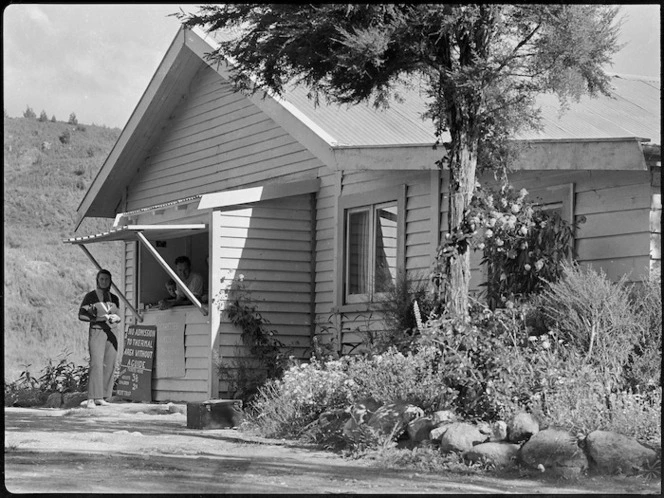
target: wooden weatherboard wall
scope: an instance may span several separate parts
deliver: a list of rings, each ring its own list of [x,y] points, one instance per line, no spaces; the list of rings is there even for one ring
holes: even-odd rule
[[[534,194],[553,186],[573,185],[573,215],[577,222],[585,217],[585,223],[580,224],[575,237],[575,248],[580,264],[590,265],[597,270],[602,269],[610,279],[616,281],[625,273],[631,282],[642,281],[649,274],[651,230],[650,226],[652,197],[649,171],[609,171],[571,170],[565,171],[523,171],[510,173],[510,181],[516,189],[525,188]],[[479,265],[480,255],[476,253],[472,258],[474,291],[480,290],[478,284],[484,280],[482,270]],[[492,183],[490,178],[483,178],[480,183],[487,186]]]
[[[343,298],[340,294],[338,281],[341,277],[338,271],[340,260],[343,256],[337,233],[338,227],[344,222],[340,217],[338,205],[342,197],[400,188],[405,188],[405,213],[401,213],[405,221],[404,230],[405,236],[403,261],[409,280],[426,279],[431,261],[431,231],[430,227],[431,207],[431,173],[427,171],[398,171],[360,171],[330,174],[322,178],[317,204],[316,281],[316,331],[320,332],[325,329],[335,332],[335,339],[341,343],[354,344],[361,342],[362,338],[354,329],[368,327],[378,334],[385,329],[385,323],[379,312],[381,305],[342,305]]]
[[[316,176],[316,170],[323,164],[303,146],[265,114],[244,95],[233,91],[232,86],[208,66],[203,66],[193,78],[189,92],[175,110],[156,145],[149,153],[135,178],[128,187],[127,210],[133,210],[202,194],[259,184],[297,173],[299,179]]]
[[[258,367],[257,363],[249,359],[248,346],[242,343],[241,331],[231,323],[224,311],[230,302],[239,296],[246,305],[256,306],[257,310],[268,322],[265,328],[277,331],[276,338],[289,348],[293,356],[302,358],[310,345],[312,326],[314,252],[313,196],[305,194],[215,211],[212,241],[213,286],[214,306],[222,307],[218,317],[219,325],[216,331],[217,363],[224,367],[219,384],[219,395],[228,396],[229,386],[240,365]]]

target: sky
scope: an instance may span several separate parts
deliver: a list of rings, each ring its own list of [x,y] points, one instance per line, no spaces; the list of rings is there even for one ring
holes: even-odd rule
[[[10,117],[20,117],[29,105],[38,116],[42,110],[49,116],[65,122],[73,112],[80,123],[123,128],[134,110],[177,32],[180,24],[177,18],[168,15],[179,11],[198,12],[197,4],[11,4],[3,10],[3,107]],[[661,69],[660,34],[660,8],[658,4],[622,6],[625,18],[620,41],[626,45],[614,58],[613,72],[659,77]]]

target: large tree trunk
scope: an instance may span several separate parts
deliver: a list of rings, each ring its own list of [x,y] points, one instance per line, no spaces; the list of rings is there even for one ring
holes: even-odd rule
[[[451,234],[460,226],[463,220],[465,211],[470,204],[474,192],[475,178],[477,162],[477,149],[478,141],[465,132],[457,135],[456,147],[453,147],[450,162],[449,226]],[[449,275],[447,291],[447,308],[452,316],[467,320],[468,316],[470,278],[471,277],[469,251],[467,250],[451,260],[449,268]]]

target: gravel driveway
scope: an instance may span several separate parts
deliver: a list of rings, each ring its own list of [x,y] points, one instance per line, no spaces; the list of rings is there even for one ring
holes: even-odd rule
[[[389,470],[369,467],[366,461],[344,459],[335,454],[301,446],[288,441],[252,437],[235,430],[195,430],[186,428],[185,405],[120,403],[94,409],[5,408],[5,488],[14,493],[271,493],[347,493],[358,494],[381,493],[457,494],[474,493],[488,494],[519,493],[617,493],[661,494],[661,481],[652,482],[637,478],[587,478],[574,482],[527,479],[504,479],[493,476],[419,473],[411,470]]]

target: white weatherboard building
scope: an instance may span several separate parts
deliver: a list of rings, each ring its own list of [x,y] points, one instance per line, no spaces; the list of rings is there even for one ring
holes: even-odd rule
[[[370,327],[381,328],[380,299],[401,270],[413,277],[427,274],[442,234],[446,233],[448,175],[434,164],[443,152],[432,148],[435,139],[431,123],[420,118],[425,102],[416,89],[403,93],[405,100],[381,112],[367,105],[314,107],[302,88],[291,89],[281,98],[246,95],[233,91],[227,67],[211,66],[204,57],[215,45],[214,40],[193,30],[180,29],[129,121],[78,208],[79,225],[84,217],[115,217],[115,228],[106,233],[67,239],[87,251],[86,244],[114,240],[124,245],[124,279],[125,327],[135,323],[157,325],[157,369],[153,372],[152,395],[155,400],[196,401],[227,396],[228,384],[218,378],[215,362],[228,362],[248,354],[240,339],[240,330],[231,325],[223,312],[227,291],[241,279],[261,313],[296,356],[305,356],[313,334],[323,329],[334,330],[345,352],[360,339],[353,331],[366,316]],[[553,209],[560,209],[569,220],[584,216],[587,220],[575,234],[575,249],[581,263],[603,269],[614,280],[626,274],[637,282],[659,265],[661,244],[660,81],[636,77],[614,76],[614,96],[583,99],[560,117],[556,98],[542,97],[543,132],[516,137],[527,145],[510,182]],[[176,276],[172,268],[175,257],[183,254],[191,257],[193,270],[205,276],[210,301],[162,311],[141,306],[162,299],[165,280]],[[477,288],[484,274],[475,258],[472,285]]]

